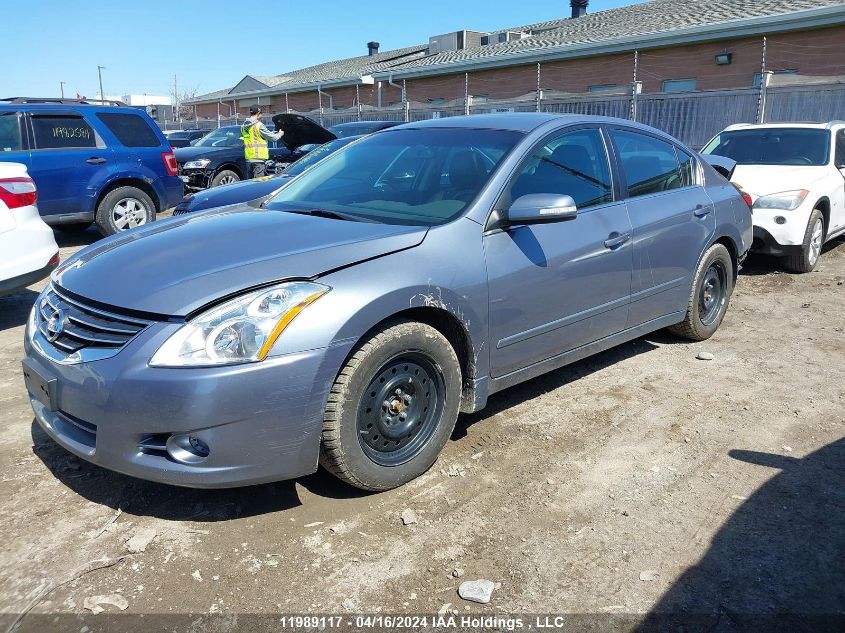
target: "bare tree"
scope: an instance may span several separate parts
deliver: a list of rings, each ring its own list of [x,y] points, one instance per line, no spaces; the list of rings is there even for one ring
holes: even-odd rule
[[[178,120],[193,120],[196,118],[195,113],[195,107],[184,102],[194,99],[199,93],[199,87],[185,88],[179,89],[177,84],[174,80],[174,83],[170,90],[171,101],[174,107],[174,117]]]

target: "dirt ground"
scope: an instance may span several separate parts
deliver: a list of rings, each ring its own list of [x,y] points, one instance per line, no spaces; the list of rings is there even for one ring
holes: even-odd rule
[[[242,630],[244,619],[203,619],[207,614],[334,613],[584,614],[605,628],[630,629],[649,614],[709,615],[719,631],[741,626],[743,617],[793,612],[806,624],[816,614],[845,616],[845,335],[845,241],[829,245],[815,274],[793,275],[780,272],[776,260],[753,257],[740,275],[726,319],[712,340],[691,345],[659,332],[493,396],[486,411],[463,417],[437,464],[424,476],[399,490],[363,495],[321,472],[297,481],[222,491],[180,489],[133,479],[92,466],[53,444],[34,422],[20,371],[24,322],[41,284],[0,301],[0,632],[17,622],[21,630],[46,630],[46,614],[88,614],[88,626],[114,614],[195,614],[185,622],[196,630]],[[486,578],[497,584],[488,606],[464,601],[456,593],[460,582]],[[91,232],[62,239],[62,259],[97,237]],[[95,596],[107,596],[99,616],[90,617]],[[417,520],[405,526],[399,515],[410,508]],[[695,359],[705,350],[714,360]]]

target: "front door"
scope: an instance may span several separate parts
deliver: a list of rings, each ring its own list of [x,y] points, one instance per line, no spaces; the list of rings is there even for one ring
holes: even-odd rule
[[[38,189],[38,205],[41,216],[69,214],[90,211],[92,198],[95,192],[91,183],[102,179],[102,172],[111,167],[112,152],[90,124],[79,113],[48,113],[40,114],[33,113],[30,117],[32,134],[30,173]]]
[[[837,233],[845,230],[845,127],[836,133],[835,139],[834,166],[839,172],[842,178],[832,196],[830,218],[830,226],[828,229],[828,234]]]
[[[582,128],[554,136],[540,143],[512,181],[496,207],[503,210],[522,195],[540,193],[569,195],[575,200],[579,212],[574,219],[554,223],[493,227],[485,233],[484,242],[490,298],[489,316],[491,373],[498,377],[610,335],[624,329],[627,319],[632,267],[631,228],[624,202],[615,199],[605,142],[598,128]]]

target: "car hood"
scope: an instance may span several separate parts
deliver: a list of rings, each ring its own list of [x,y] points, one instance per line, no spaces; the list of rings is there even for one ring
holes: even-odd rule
[[[739,185],[754,198],[780,192],[802,189],[812,189],[815,182],[824,177],[827,167],[803,166],[757,165],[737,165],[730,180]]]
[[[241,205],[165,220],[109,238],[80,251],[53,274],[53,282],[80,297],[109,306],[159,315],[186,316],[209,303],[252,287],[287,279],[312,278],[326,272],[418,245],[425,237],[428,228],[339,220],[250,207]]]
[[[189,147],[178,148],[173,152],[178,163],[184,163],[188,161],[203,158],[207,158],[217,154],[235,153],[239,154],[243,153],[243,147],[205,147],[187,146]]]
[[[266,176],[203,190],[193,195],[186,207],[191,211],[195,211],[255,200],[273,193],[288,181],[289,177],[282,175]]]
[[[272,120],[278,132],[280,130],[284,132],[282,140],[288,148],[292,150],[304,145],[319,145],[338,138],[334,134],[307,117],[298,114],[280,113],[273,116]]]

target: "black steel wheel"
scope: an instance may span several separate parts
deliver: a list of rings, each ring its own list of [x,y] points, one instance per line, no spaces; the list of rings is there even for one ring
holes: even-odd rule
[[[705,251],[696,268],[691,289],[688,297],[686,314],[683,321],[669,328],[674,333],[691,340],[700,341],[710,338],[720,326],[728,307],[735,280],[733,261],[725,245],[716,242]]]
[[[462,388],[461,368],[455,350],[442,332],[426,324],[409,321],[400,321],[387,324],[358,345],[341,369],[330,392],[324,416],[319,464],[343,480],[363,490],[387,490],[411,481],[431,467],[451,435],[458,415]]]
[[[728,286],[727,275],[723,262],[715,259],[706,270],[699,289],[698,305],[699,319],[703,325],[708,326],[717,318],[727,300],[726,290]]]
[[[357,417],[359,438],[365,453],[373,462],[385,466],[394,466],[412,459],[431,438],[442,415],[445,385],[442,373],[434,360],[422,352],[415,351],[402,354],[382,366],[364,391]]]

